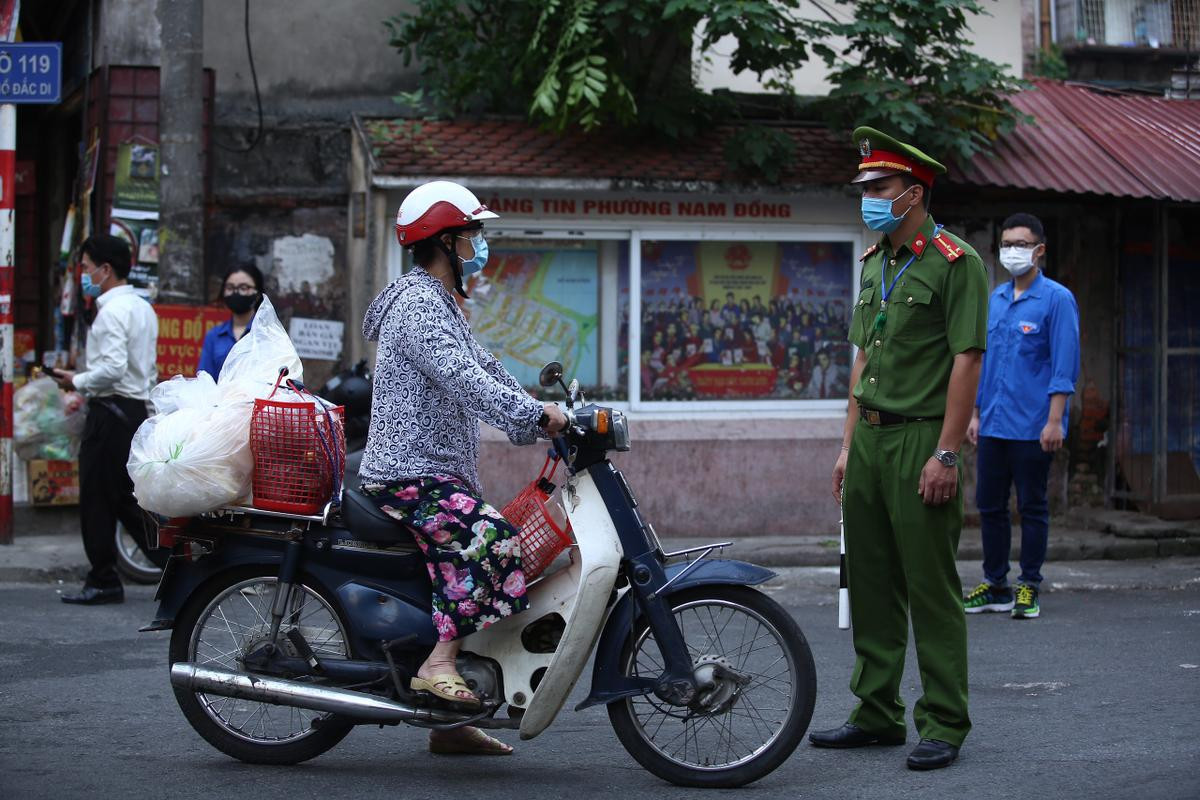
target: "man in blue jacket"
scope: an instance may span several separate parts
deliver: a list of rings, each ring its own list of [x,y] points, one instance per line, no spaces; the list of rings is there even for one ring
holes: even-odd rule
[[[1040,616],[1039,589],[1047,547],[1049,520],[1046,483],[1055,452],[1061,448],[1068,428],[1069,396],[1074,393],[1080,358],[1078,309],[1071,290],[1045,276],[1039,266],[1044,260],[1047,247],[1042,223],[1033,215],[1018,212],[1003,222],[999,260],[1013,278],[994,289],[990,297],[987,348],[968,438],[978,446],[976,501],[981,518],[984,580],[963,599],[965,613],[1010,611],[1013,619],[1028,619]],[[1021,523],[1020,576],[1014,592],[1008,581],[1010,542],[1009,489],[1015,484]]]

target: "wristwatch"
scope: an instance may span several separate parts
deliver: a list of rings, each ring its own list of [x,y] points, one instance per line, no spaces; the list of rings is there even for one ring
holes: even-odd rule
[[[944,467],[952,467],[956,466],[959,457],[955,451],[949,450],[935,449],[934,456]]]

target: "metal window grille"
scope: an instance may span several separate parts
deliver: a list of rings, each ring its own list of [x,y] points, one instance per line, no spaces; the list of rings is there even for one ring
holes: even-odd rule
[[[1200,50],[1200,0],[1056,0],[1058,43]]]

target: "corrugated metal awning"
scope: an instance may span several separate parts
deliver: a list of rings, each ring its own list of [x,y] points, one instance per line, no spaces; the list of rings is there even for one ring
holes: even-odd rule
[[[997,142],[992,155],[979,155],[955,169],[950,178],[954,183],[1072,193],[1200,202],[1200,101],[1173,100],[1114,92],[1083,85],[1035,79],[1033,88],[1014,97],[1014,106],[1037,119],[1037,125],[1022,125]]]

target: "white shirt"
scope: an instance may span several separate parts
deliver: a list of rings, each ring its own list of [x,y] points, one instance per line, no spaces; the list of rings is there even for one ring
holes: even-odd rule
[[[86,370],[75,375],[73,382],[76,389],[88,398],[117,395],[134,399],[147,400],[151,389],[157,381],[157,345],[158,319],[150,304],[126,284],[105,291],[97,300],[98,313],[89,331],[86,348]]]

